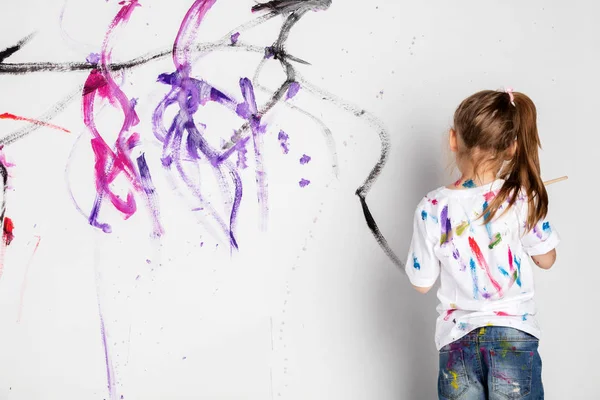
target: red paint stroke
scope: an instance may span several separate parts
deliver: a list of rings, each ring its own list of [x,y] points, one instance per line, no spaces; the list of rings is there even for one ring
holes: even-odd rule
[[[473,237],[469,237],[469,244],[473,253],[475,256],[479,264],[485,271],[490,281],[497,291],[500,297],[502,297],[502,291],[501,287],[498,283],[493,277],[491,273],[490,269],[477,243]]]
[[[0,244],[0,278],[2,277],[4,268],[4,260],[6,252],[6,247],[11,243],[14,238],[13,229],[14,231],[14,225],[11,219],[6,216],[2,222],[3,228],[3,234],[2,241]]]
[[[453,313],[457,310],[455,309],[450,309],[446,311],[446,316],[444,318],[445,321],[448,321],[452,313]]]
[[[511,272],[514,272],[513,257],[512,252],[509,246],[508,250],[509,268]]]
[[[495,311],[494,313],[498,316],[512,316],[512,315],[502,311]]]
[[[38,125],[47,127],[59,130],[67,133],[71,133],[70,131],[63,127],[48,123],[34,119],[29,118],[15,115],[10,113],[0,113],[0,119],[6,119],[10,120],[23,121]]]
[[[7,246],[10,245],[14,238],[14,232],[13,234],[14,226],[13,222],[9,217],[5,217],[4,219],[3,228],[3,245]]]
[[[28,273],[34,257],[40,244],[41,238],[40,236],[35,236],[36,240],[33,251],[25,268],[23,280],[21,287],[20,295],[20,299],[18,311],[17,323],[20,323],[21,320],[24,301],[24,295],[26,290]]]

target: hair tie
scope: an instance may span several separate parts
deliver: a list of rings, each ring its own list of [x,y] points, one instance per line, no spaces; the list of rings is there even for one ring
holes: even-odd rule
[[[510,99],[510,103],[514,106],[516,107],[514,100],[514,96],[513,89],[511,87],[507,87],[505,90],[506,93],[509,94]]]

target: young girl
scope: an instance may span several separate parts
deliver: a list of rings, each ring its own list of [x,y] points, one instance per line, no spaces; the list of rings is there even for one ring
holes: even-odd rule
[[[547,220],[548,196],[541,178],[538,151],[540,144],[536,123],[536,109],[529,96],[511,91],[488,91],[475,93],[460,104],[454,115],[454,125],[449,134],[450,149],[456,156],[457,166],[462,176],[456,183],[432,191],[418,204],[414,219],[414,232],[405,269],[412,284],[420,293],[426,293],[440,276],[439,300],[435,339],[439,355],[438,399],[544,399],[541,375],[541,360],[538,350],[539,327],[536,321],[536,308],[534,302],[533,263],[544,269],[550,268],[555,260],[559,236]]]

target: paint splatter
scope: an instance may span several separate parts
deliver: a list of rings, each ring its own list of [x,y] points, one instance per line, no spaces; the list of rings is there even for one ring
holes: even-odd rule
[[[311,161],[311,157],[305,154],[299,159],[300,164],[304,165],[310,162]]]
[[[509,277],[510,275],[502,266],[498,266],[499,271],[504,275],[504,276]]]
[[[469,326],[467,323],[463,322],[459,322],[457,325],[458,330],[467,331]]]
[[[237,44],[238,41],[240,36],[240,32],[235,32],[237,33],[232,34],[230,38],[231,44],[233,45]]]
[[[426,220],[428,215],[426,211],[424,210],[422,210],[421,213],[421,218],[422,220]]]
[[[494,311],[494,313],[498,316],[511,316],[511,314],[505,313],[507,312],[499,311]]]
[[[522,316],[522,321],[526,321],[529,314],[528,313],[524,313]]]
[[[289,136],[282,130],[278,133],[278,138],[279,142],[284,154],[288,154],[289,152],[289,142],[288,144]]]
[[[309,180],[302,178],[299,182],[299,186],[302,188],[308,186],[311,182]]]
[[[88,64],[96,65],[100,62],[101,58],[100,54],[96,53],[90,53],[86,58],[86,62],[90,63]]]

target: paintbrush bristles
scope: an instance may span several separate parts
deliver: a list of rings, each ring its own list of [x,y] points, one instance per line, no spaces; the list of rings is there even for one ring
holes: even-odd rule
[[[558,178],[557,178],[546,181],[544,183],[545,186],[568,179],[568,176],[563,176]]]

